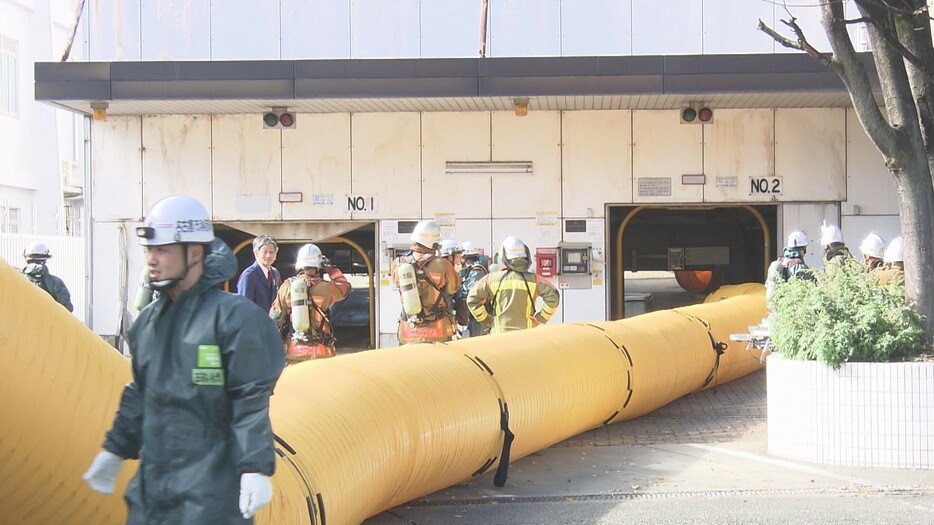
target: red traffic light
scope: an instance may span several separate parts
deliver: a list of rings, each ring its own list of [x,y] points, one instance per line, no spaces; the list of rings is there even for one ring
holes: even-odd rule
[[[710,107],[695,105],[693,106],[685,107],[681,109],[680,120],[682,124],[707,124],[712,122],[714,113]]]
[[[265,113],[263,116],[263,125],[265,129],[295,129],[296,119],[294,114],[281,108],[273,108],[273,111]]]

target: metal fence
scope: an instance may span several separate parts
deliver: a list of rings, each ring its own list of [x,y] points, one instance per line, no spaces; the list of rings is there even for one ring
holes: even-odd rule
[[[49,272],[62,279],[68,288],[74,308],[74,315],[80,320],[86,324],[86,294],[85,241],[82,237],[72,237],[14,234],[2,233],[0,237],[0,257],[14,268],[22,268],[25,264],[23,256],[23,250],[32,243],[41,242],[47,245],[52,256],[48,263]]]

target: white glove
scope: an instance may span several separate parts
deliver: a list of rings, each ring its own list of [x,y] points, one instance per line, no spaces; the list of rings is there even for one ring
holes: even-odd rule
[[[245,473],[241,475],[241,483],[239,504],[241,512],[245,520],[253,517],[259,509],[265,506],[271,501],[272,495],[272,487],[269,477],[263,474],[255,473]]]
[[[113,494],[115,486],[116,479],[123,463],[124,459],[108,451],[102,450],[94,459],[87,472],[83,475],[83,479],[88,483],[93,490],[105,494]]]

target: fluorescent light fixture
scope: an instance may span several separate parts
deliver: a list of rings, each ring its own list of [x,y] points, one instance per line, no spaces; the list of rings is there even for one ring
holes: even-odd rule
[[[532,161],[472,161],[447,161],[445,164],[445,171],[447,175],[464,174],[532,174]]]
[[[303,196],[302,192],[279,192],[279,203],[295,203],[303,201]]]

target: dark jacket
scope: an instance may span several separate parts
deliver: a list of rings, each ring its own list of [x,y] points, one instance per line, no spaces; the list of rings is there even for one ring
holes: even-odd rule
[[[34,262],[26,266],[22,271],[32,282],[50,294],[54,300],[66,308],[69,312],[73,312],[73,307],[69,290],[61,279],[49,273],[45,264]]]
[[[245,297],[251,300],[262,309],[268,311],[276,299],[277,291],[282,282],[280,274],[275,267],[270,267],[268,276],[264,273],[262,268],[258,262],[254,262],[241,273],[237,283],[237,294]]]
[[[137,472],[125,492],[129,524],[182,524],[246,523],[239,510],[240,475],[247,471],[273,475],[275,462],[272,431],[268,415],[269,398],[285,362],[277,329],[267,313],[245,298],[222,291],[217,286],[235,275],[236,261],[228,246],[216,238],[205,260],[202,278],[173,303],[167,293],[145,308],[130,330],[129,344],[133,354],[132,365],[133,381],[125,387],[118,412],[103,448],[124,458],[142,458]]]

